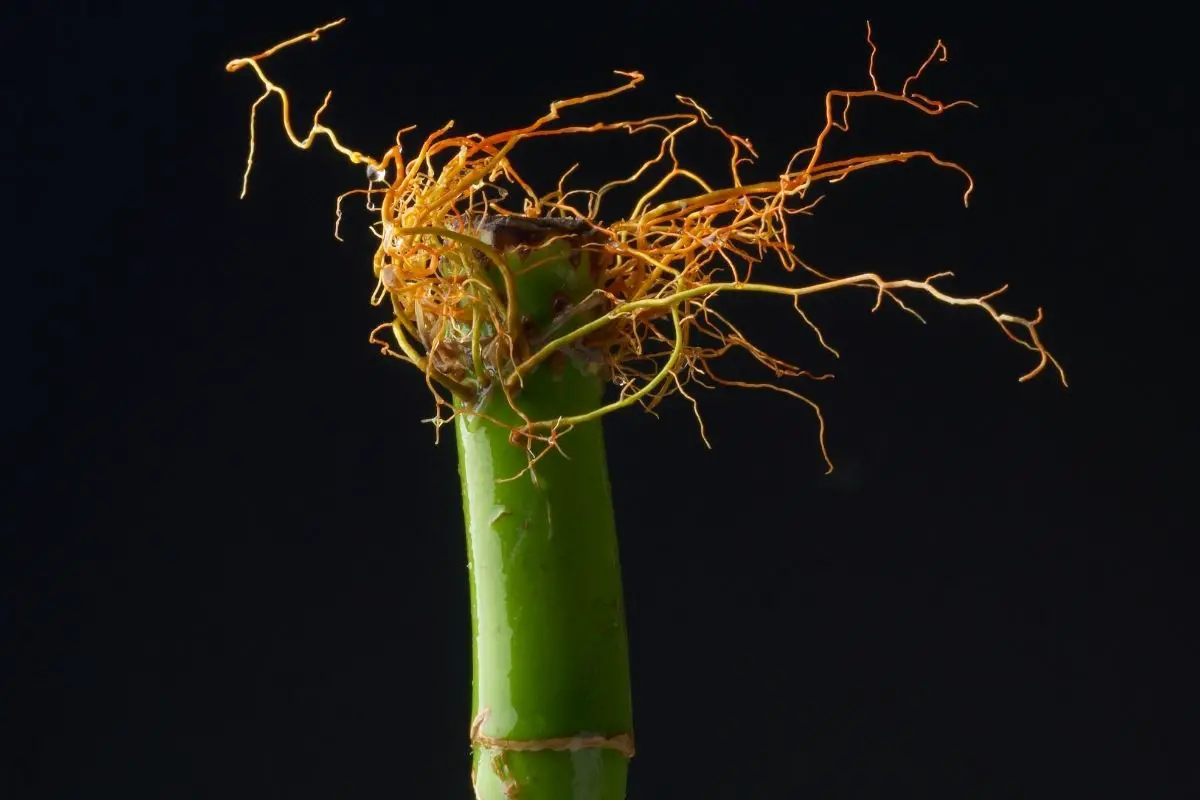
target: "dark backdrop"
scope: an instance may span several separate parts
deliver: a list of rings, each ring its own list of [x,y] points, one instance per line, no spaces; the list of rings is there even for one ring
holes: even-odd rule
[[[1197,717],[1189,662],[1191,574],[1193,419],[1185,385],[1190,368],[1189,160],[1197,142],[1183,115],[1191,91],[1178,19],[1049,17],[973,7],[957,14],[818,13],[794,4],[529,6],[292,3],[268,14],[244,4],[60,4],[7,12],[5,170],[11,190],[4,304],[10,344],[2,660],[17,669],[2,692],[18,741],[7,753],[11,797],[468,797],[469,638],[465,560],[453,440],[435,447],[419,376],[368,347],[371,239],[353,212],[343,245],[332,239],[333,197],[363,176],[323,146],[302,154],[283,141],[274,102],[261,109],[258,158],[248,200],[238,201],[253,76],[223,72],[224,63],[345,13],[345,27],[266,63],[293,94],[299,126],[327,88],[336,90],[327,119],[353,147],[380,152],[402,125],[492,130],[529,121],[552,100],[611,84],[610,69],[644,70],[645,87],[599,110],[611,117],[656,112],[686,93],[757,146],[767,176],[819,129],[823,90],[865,83],[864,19],[874,21],[881,77],[895,85],[941,36],[952,58],[929,74],[928,93],[981,104],[937,119],[865,105],[845,151],[926,145],[971,168],[979,184],[971,209],[962,209],[958,177],[923,164],[876,169],[834,187],[814,218],[795,225],[801,252],[829,271],[917,276],[952,268],[964,293],[1012,284],[1002,306],[1019,314],[1045,307],[1044,338],[1068,370],[1069,390],[1049,375],[1018,385],[1031,360],[981,315],[916,300],[927,326],[854,292],[823,298],[812,311],[843,358],[833,364],[784,304],[735,302],[734,311],[764,344],[838,378],[811,388],[826,410],[835,474],[824,477],[812,413],[786,396],[730,390],[700,396],[713,451],[704,450],[687,403],[671,402],[658,420],[630,411],[606,424],[625,569],[638,737],[630,797],[1186,797],[1200,791],[1194,749],[1171,729]],[[553,143],[526,170],[545,182],[572,156]],[[596,176],[626,151],[582,149]],[[724,167],[723,149],[693,152],[710,174]]]

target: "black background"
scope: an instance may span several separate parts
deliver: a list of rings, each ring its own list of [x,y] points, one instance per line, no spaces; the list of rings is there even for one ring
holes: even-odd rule
[[[918,277],[953,268],[958,292],[981,293],[1010,282],[1002,307],[1024,315],[1045,307],[1044,338],[1068,370],[1069,390],[1048,373],[1025,385],[1015,379],[1034,363],[980,314],[915,299],[927,326],[854,292],[822,298],[811,310],[843,357],[834,363],[783,303],[730,304],[760,343],[838,378],[809,388],[826,410],[835,474],[824,477],[812,413],[782,395],[730,390],[700,396],[713,451],[704,450],[686,402],[670,403],[659,420],[629,411],[606,424],[625,572],[638,740],[630,797],[1186,797],[1200,792],[1194,744],[1172,730],[1197,718],[1190,659],[1193,424],[1188,391],[1194,255],[1186,248],[1196,133],[1183,122],[1191,91],[1179,18],[1053,17],[974,7],[946,15],[741,4],[534,5],[292,4],[268,12],[241,4],[55,4],[8,13],[4,169],[11,188],[4,302],[10,373],[3,568],[5,704],[19,743],[8,750],[7,797],[241,798],[468,797],[469,635],[464,546],[453,441],[433,446],[429,401],[415,372],[380,357],[365,338],[375,324],[365,214],[351,214],[344,245],[332,239],[333,197],[363,176],[322,144],[305,154],[284,142],[274,101],[261,109],[258,156],[247,200],[238,201],[254,77],[223,72],[224,63],[344,14],[344,27],[266,62],[269,74],[292,91],[300,129],[327,88],[335,91],[326,119],[352,147],[381,152],[404,124],[490,131],[526,123],[556,99],[612,85],[611,69],[642,69],[646,84],[595,112],[611,118],[657,113],[685,93],[756,145],[767,177],[820,129],[823,91],[865,85],[864,19],[873,20],[882,81],[895,87],[942,37],[952,59],[930,72],[926,93],[980,103],[937,119],[865,104],[837,153],[926,145],[973,170],[979,190],[964,211],[957,176],[920,163],[869,171],[840,184],[792,236],[804,256],[830,272]],[[561,142],[518,164],[545,186],[573,156]],[[581,144],[591,175],[611,175],[634,150]],[[694,163],[719,176],[725,150],[697,148]]]

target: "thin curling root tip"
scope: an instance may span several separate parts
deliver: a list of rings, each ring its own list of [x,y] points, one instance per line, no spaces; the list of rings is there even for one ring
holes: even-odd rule
[[[345,22],[347,18],[343,17],[318,27],[308,32],[295,36],[276,45],[254,56],[232,60],[226,64],[226,71],[235,72],[248,64],[268,57],[294,44],[304,41],[317,42],[321,33],[341,25]]]

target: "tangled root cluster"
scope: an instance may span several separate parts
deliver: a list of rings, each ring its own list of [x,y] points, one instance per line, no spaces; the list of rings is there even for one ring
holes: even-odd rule
[[[948,271],[921,279],[888,279],[872,272],[833,278],[802,263],[788,237],[788,218],[813,211],[813,188],[870,167],[922,158],[962,175],[965,205],[974,185],[966,170],[927,151],[915,150],[825,160],[825,142],[834,131],[848,131],[851,105],[869,98],[898,103],[933,117],[969,101],[940,102],[914,90],[925,69],[948,56],[940,40],[917,70],[895,91],[881,89],[874,70],[876,49],[868,26],[870,88],[825,94],[825,123],[812,145],[796,152],[776,179],[745,183],[740,169],[758,157],[749,140],[720,128],[694,99],[677,95],[682,110],[649,118],[568,125],[559,122],[564,109],[596,103],[634,89],[644,78],[638,72],[616,72],[622,81],[614,88],[552,103],[547,113],[524,127],[492,134],[451,135],[452,121],[428,135],[409,158],[400,140],[414,128],[399,130],[395,143],[376,159],[346,147],[319,121],[330,95],[315,112],[309,132],[302,140],[292,129],[287,93],[267,78],[261,62],[278,51],[341,24],[341,19],[250,57],[231,60],[226,70],[253,69],[265,89],[251,109],[250,153],[243,182],[243,197],[253,160],[255,111],[272,93],[280,96],[284,129],[294,145],[306,149],[321,135],[352,163],[365,165],[369,184],[338,197],[338,222],[344,197],[362,194],[381,217],[372,227],[380,241],[372,263],[378,282],[372,304],[390,303],[394,319],[372,332],[371,340],[389,354],[419,367],[436,402],[438,427],[448,414],[482,414],[482,399],[498,389],[524,422],[512,429],[515,442],[551,444],[570,427],[637,403],[650,410],[674,392],[696,403],[688,388],[721,384],[773,389],[808,403],[817,415],[824,454],[824,423],[817,405],[797,390],[775,382],[751,383],[721,378],[717,359],[736,348],[748,353],[775,378],[822,378],[754,346],[711,302],[726,292],[785,296],[825,349],[837,355],[801,308],[804,297],[845,287],[866,287],[876,293],[875,308],[888,301],[920,318],[900,295],[922,293],[945,304],[976,307],[988,315],[1008,338],[1037,355],[1035,366],[1019,379],[1028,380],[1052,364],[1065,384],[1065,374],[1038,337],[1041,310],[1031,319],[999,312],[991,303],[1006,287],[978,297],[953,296],[934,286]],[[515,147],[528,140],[602,133],[658,136],[658,153],[627,175],[593,189],[566,189],[569,169],[551,191],[541,194],[517,172],[510,159]],[[563,352],[585,359],[618,388],[617,398],[581,415],[543,420],[525,418],[516,405],[524,377]],[[590,292],[556,309],[550,323],[532,331],[515,289],[526,257],[561,239],[574,258],[586,252],[592,279]],[[729,174],[722,183],[712,183],[682,164],[675,151],[680,135],[694,127],[722,137],[729,147]],[[623,218],[602,224],[600,206],[612,189],[634,185],[649,186]],[[794,286],[753,280],[754,271],[766,261],[808,278]],[[690,196],[666,201],[683,186]]]

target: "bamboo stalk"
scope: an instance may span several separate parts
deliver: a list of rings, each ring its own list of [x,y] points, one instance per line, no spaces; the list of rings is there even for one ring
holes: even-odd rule
[[[1065,387],[1067,377],[1037,332],[1045,317],[1005,314],[993,302],[1007,287],[979,296],[958,296],[933,285],[953,275],[942,271],[919,281],[867,272],[836,279],[806,265],[789,239],[787,216],[811,212],[818,200],[806,197],[815,184],[834,184],[865,168],[925,159],[965,178],[964,205],[975,186],[966,168],[926,150],[891,151],[827,160],[823,149],[830,134],[849,131],[849,106],[870,100],[899,104],[931,117],[972,102],[941,102],[913,90],[927,67],[948,57],[940,40],[919,68],[893,90],[882,89],[874,71],[876,48],[867,26],[869,88],[826,92],[825,122],[812,145],[796,151],[777,179],[746,183],[738,169],[757,158],[748,140],[717,125],[696,101],[677,95],[684,111],[625,121],[559,124],[559,111],[632,91],[644,78],[638,72],[617,72],[624,82],[612,88],[555,102],[531,125],[493,134],[448,135],[453,122],[429,134],[415,155],[405,155],[399,137],[378,159],[348,148],[319,119],[330,97],[317,109],[304,139],[293,130],[287,93],[268,79],[259,61],[341,24],[339,19],[250,57],[230,60],[226,70],[252,69],[264,88],[250,110],[250,145],[242,195],[254,157],[255,112],[264,100],[278,95],[285,134],[294,145],[305,150],[321,137],[350,162],[367,167],[368,188],[348,191],[378,200],[375,306],[389,299],[395,317],[372,332],[371,343],[420,369],[440,411],[453,402],[465,511],[474,637],[473,782],[479,800],[621,800],[633,750],[628,658],[618,554],[600,417],[641,402],[650,408],[672,393],[693,401],[688,383],[774,389],[806,403],[816,414],[820,450],[831,471],[820,407],[803,393],[781,384],[722,379],[711,363],[732,350],[743,350],[776,378],[828,378],[771,355],[749,342],[732,322],[709,304],[723,294],[752,292],[787,298],[826,352],[839,356],[801,307],[802,297],[848,287],[872,290],[877,310],[886,300],[921,319],[901,293],[984,311],[1009,339],[1037,356],[1022,382],[1053,366]],[[526,139],[620,132],[661,132],[658,155],[595,190],[564,189],[569,169],[552,192],[540,195],[517,172],[508,155]],[[718,134],[733,149],[726,184],[710,184],[679,161],[674,140],[690,127]],[[610,189],[652,179],[651,171],[663,172],[626,215],[599,227],[600,201]],[[809,281],[795,286],[750,279],[751,268],[768,259]],[[619,399],[602,403],[603,368],[623,391]],[[666,200],[677,179],[694,184],[694,196]],[[390,329],[396,349],[375,334]],[[582,218],[545,218],[548,213],[574,213]],[[587,195],[586,212],[570,204]]]
[[[601,423],[597,420],[575,426],[558,451],[551,449],[528,470],[528,451],[510,441],[510,430],[523,422],[501,392],[494,392],[477,415],[458,414],[456,428],[466,523],[474,653],[472,722],[473,784],[480,800],[622,800],[633,746],[629,664],[618,549]],[[503,250],[516,276],[517,306],[532,336],[554,323],[554,296],[580,301],[591,281],[588,261],[592,254],[557,243],[522,254],[515,248]],[[532,419],[551,419],[590,411],[601,401],[602,383],[585,365],[564,357],[552,360],[527,375],[515,404]]]

